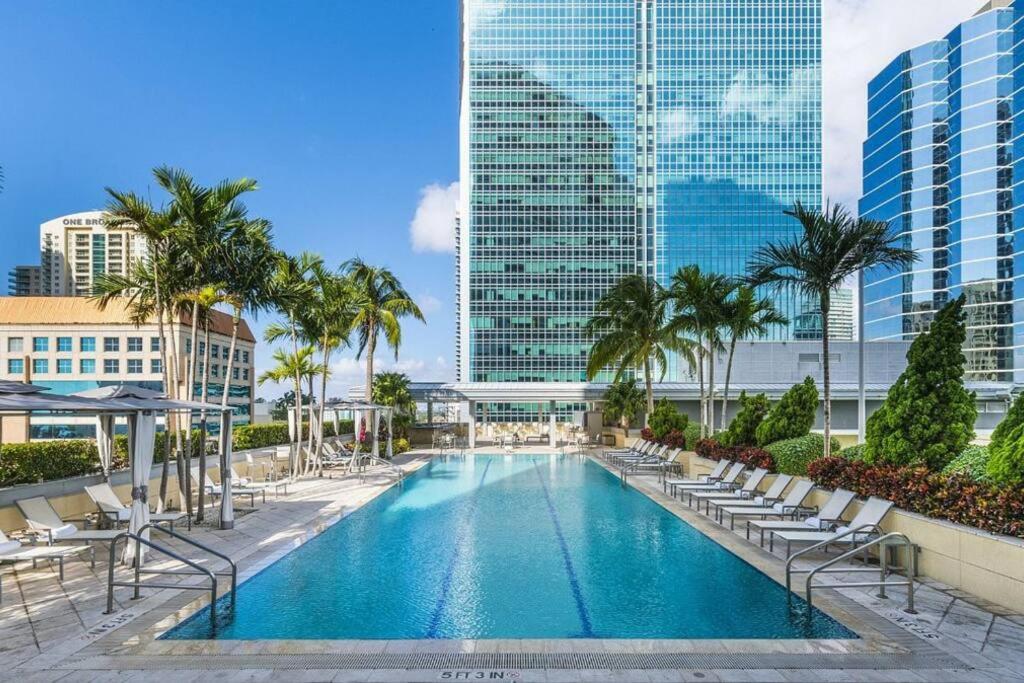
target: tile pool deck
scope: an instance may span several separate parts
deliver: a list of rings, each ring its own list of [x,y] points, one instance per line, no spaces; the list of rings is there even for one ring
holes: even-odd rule
[[[0,617],[0,679],[24,681],[200,681],[204,680],[343,681],[428,681],[445,680],[592,681],[1024,681],[1024,615],[1013,614],[933,582],[918,583],[915,593],[919,615],[902,613],[904,594],[891,588],[889,600],[878,600],[871,589],[843,588],[816,593],[815,604],[861,635],[862,640],[776,641],[571,640],[399,641],[156,641],[156,637],[206,603],[199,591],[148,589],[134,602],[125,588],[116,591],[116,613],[104,616],[106,563],[102,558],[93,571],[84,562],[68,562],[64,584],[57,581],[56,568],[3,567],[4,591]],[[234,530],[195,529],[194,536],[236,559],[242,581],[390,487],[392,479],[370,475],[363,484],[354,478],[305,481],[238,520]],[[773,555],[663,494],[655,477],[633,477],[629,484],[770,576],[781,581],[785,564],[780,554]],[[398,459],[409,472],[425,464],[432,454],[420,452]],[[829,575],[835,583],[843,583],[847,575]],[[554,453],[551,449],[531,448],[530,453]]]

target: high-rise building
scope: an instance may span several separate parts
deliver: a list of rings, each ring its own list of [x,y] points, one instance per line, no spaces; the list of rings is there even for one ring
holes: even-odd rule
[[[817,207],[821,200],[821,0],[591,0],[587,2],[463,0],[460,199],[458,237],[458,376],[463,383],[583,382],[591,341],[583,330],[597,300],[624,275],[641,271],[666,282],[678,268],[694,262],[706,270],[731,275],[744,273],[751,254],[764,244],[794,235],[799,226],[782,212],[796,201]],[[668,379],[678,379],[687,369],[674,363]],[[780,303],[792,319],[798,312],[791,300]]]
[[[42,224],[40,230],[41,272],[41,294],[45,296],[90,296],[96,276],[102,273],[126,275],[135,261],[145,258],[147,249],[146,240],[129,228],[110,229],[106,226],[103,211],[88,211],[55,218]]]
[[[868,86],[869,135],[864,147],[864,195],[860,203],[861,215],[891,222],[906,246],[914,248],[921,259],[899,273],[889,270],[868,273],[865,286],[865,335],[868,340],[907,340],[928,329],[935,312],[953,298],[966,296],[968,336],[965,346],[967,380],[1014,382],[1024,379],[1024,319],[1014,313],[1024,301],[1016,234],[1024,224],[1020,182],[1024,175],[1020,145],[1024,108],[1020,102],[1018,81],[1024,74],[1024,56],[1017,49],[1024,3],[995,0],[944,37],[900,54]]]
[[[831,307],[828,318],[829,324],[829,339],[837,341],[851,341],[855,339],[855,316],[853,294],[853,290],[848,288],[841,288],[831,295]],[[818,302],[808,300],[804,302],[793,326],[794,338],[798,340],[819,340],[823,338],[822,317]]]
[[[42,294],[41,277],[41,267],[37,265],[20,265],[14,267],[9,274],[9,296],[38,296]]]

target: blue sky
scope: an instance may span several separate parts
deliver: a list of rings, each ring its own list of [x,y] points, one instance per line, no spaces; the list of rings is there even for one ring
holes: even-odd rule
[[[185,168],[204,183],[243,175],[258,179],[262,189],[246,200],[252,211],[273,221],[278,245],[287,251],[314,250],[335,265],[354,255],[393,268],[428,312],[429,326],[408,323],[402,367],[421,379],[450,377],[453,360],[453,257],[447,253],[412,251],[409,226],[425,186],[451,183],[458,173],[458,3],[440,0],[336,0],[332,2],[18,2],[0,1],[0,162],[6,173],[5,191],[0,195],[0,273],[19,263],[38,263],[38,225],[51,217],[104,206],[104,186],[145,192],[152,185],[148,170],[161,163]],[[359,370],[350,363],[337,367],[338,390]],[[282,390],[271,386],[262,393],[277,396]]]

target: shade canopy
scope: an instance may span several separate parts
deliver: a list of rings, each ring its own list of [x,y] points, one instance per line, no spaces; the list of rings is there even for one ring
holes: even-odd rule
[[[164,393],[128,384],[121,384],[94,388],[72,394],[74,396],[83,398],[115,401],[119,404],[138,410],[199,410],[216,411],[224,409],[220,404],[205,403],[196,401],[189,401],[170,398]]]
[[[18,381],[0,380],[0,395],[5,394],[31,394],[44,392],[50,390],[47,388]]]

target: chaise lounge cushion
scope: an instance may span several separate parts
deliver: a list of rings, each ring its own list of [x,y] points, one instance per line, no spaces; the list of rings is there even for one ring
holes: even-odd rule
[[[16,551],[20,549],[22,545],[20,541],[14,540],[9,540],[7,541],[0,542],[0,556],[8,554]]]

